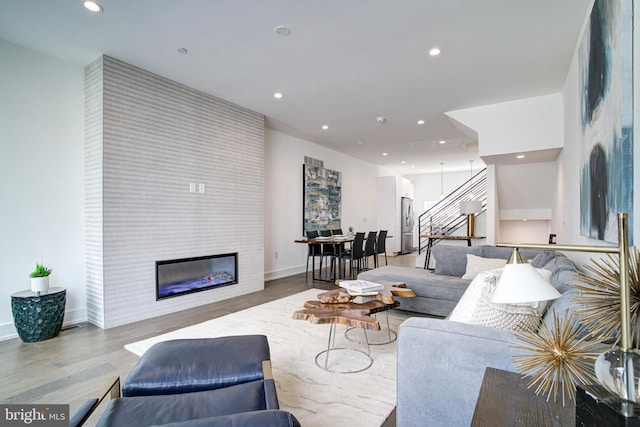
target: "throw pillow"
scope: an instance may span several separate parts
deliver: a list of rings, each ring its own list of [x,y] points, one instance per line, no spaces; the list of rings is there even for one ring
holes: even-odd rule
[[[504,267],[506,263],[506,259],[492,258],[487,258],[476,256],[472,254],[467,254],[467,259],[466,272],[462,277],[463,279],[472,280],[481,272],[485,271],[492,270]]]
[[[432,248],[432,255],[436,262],[435,265],[435,274],[461,277],[464,273],[466,268],[466,254],[482,255],[482,247],[478,246],[474,246],[470,247],[466,246],[451,246],[439,244]]]
[[[459,301],[449,315],[448,320],[461,322],[464,323],[471,323],[471,319],[476,306],[478,303],[482,289],[487,282],[495,280],[495,274],[490,271],[485,271],[477,275],[469,285]]]
[[[547,306],[547,301],[533,303],[515,304],[497,304],[490,301],[503,269],[496,269],[479,273],[470,285],[458,304],[450,315],[449,320],[473,324],[477,324],[502,329],[520,330],[532,327],[535,331],[539,327],[540,317],[545,311]],[[550,272],[541,269],[535,269],[549,281]]]

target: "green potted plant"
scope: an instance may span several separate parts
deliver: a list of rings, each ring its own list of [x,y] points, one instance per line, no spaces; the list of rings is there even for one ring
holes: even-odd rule
[[[348,229],[349,235],[353,235],[353,226],[349,226]]]
[[[49,275],[51,274],[52,270],[46,267],[41,263],[36,263],[36,267],[32,273],[30,273],[31,283],[31,290],[34,292],[46,293],[49,288]]]

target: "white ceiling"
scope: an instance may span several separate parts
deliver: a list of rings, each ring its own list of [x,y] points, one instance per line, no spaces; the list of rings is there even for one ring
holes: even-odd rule
[[[482,166],[475,141],[455,129],[443,112],[558,92],[562,89],[583,22],[591,0],[185,0],[99,0],[105,11],[95,15],[83,8],[80,0],[0,0],[0,39],[85,66],[103,53],[266,115],[268,127],[297,136],[372,163],[392,168],[396,173],[439,172],[442,161],[446,171],[469,169],[469,160],[475,160],[474,167]],[[280,25],[290,27],[292,33],[284,38],[273,30]],[[431,57],[426,53],[435,45],[443,50],[439,57]],[[276,101],[272,93],[282,91],[284,98]],[[379,116],[387,118],[384,124],[376,123]],[[176,51],[180,47],[188,49],[187,55]],[[416,123],[420,118],[427,122],[421,126]]]

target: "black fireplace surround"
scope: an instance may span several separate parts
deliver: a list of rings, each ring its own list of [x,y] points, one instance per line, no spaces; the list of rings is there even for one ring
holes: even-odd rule
[[[230,285],[238,284],[238,253],[214,255],[170,260],[156,261],[156,299],[158,300]]]

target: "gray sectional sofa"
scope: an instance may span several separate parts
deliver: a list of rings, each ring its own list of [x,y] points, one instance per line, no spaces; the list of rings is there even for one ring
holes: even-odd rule
[[[427,426],[466,426],[470,425],[485,369],[489,367],[515,371],[512,358],[517,340],[513,331],[428,317],[411,317],[400,326],[398,336],[397,398],[396,421],[398,427]],[[431,314],[445,315],[461,296],[469,282],[456,277],[439,274],[437,264],[435,274],[417,270],[412,272],[382,267],[384,278],[388,280],[402,280],[417,293],[423,301],[410,307]],[[551,270],[551,283],[563,295],[551,303],[544,316],[547,323],[555,312],[560,318],[569,315],[578,308],[573,299],[577,292],[574,287],[577,272],[574,264],[562,254],[551,251],[522,251],[535,267]],[[474,248],[442,247],[433,253],[440,266],[440,272],[464,271],[463,253],[467,250],[494,258],[505,256],[511,251],[488,246]],[[368,280],[382,277],[381,272],[372,271],[359,275]],[[449,284],[454,288],[447,292],[444,288]],[[402,273],[394,277],[393,270]],[[428,289],[431,284],[435,289]]]
[[[449,246],[440,244],[433,247],[432,254],[435,260],[435,271],[411,267],[386,266],[363,272],[358,275],[358,279],[371,281],[382,280],[403,282],[416,293],[416,298],[397,298],[400,303],[399,309],[436,316],[447,316],[454,308],[464,293],[471,281],[461,277],[465,274],[467,263],[467,254],[488,258],[496,258],[507,259],[513,250],[509,248],[500,248],[488,245],[467,247],[463,246]],[[551,251],[520,250],[522,254],[533,262],[534,267],[540,267],[557,254]]]

